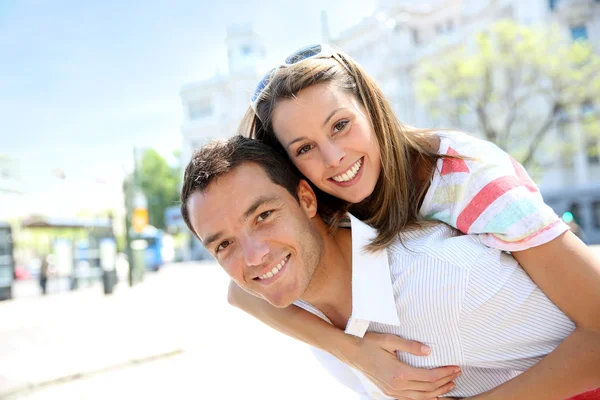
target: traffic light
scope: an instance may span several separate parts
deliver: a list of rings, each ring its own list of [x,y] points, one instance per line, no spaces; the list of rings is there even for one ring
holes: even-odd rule
[[[572,213],[568,211],[563,213],[562,218],[565,223],[569,223],[573,221],[574,218]]]

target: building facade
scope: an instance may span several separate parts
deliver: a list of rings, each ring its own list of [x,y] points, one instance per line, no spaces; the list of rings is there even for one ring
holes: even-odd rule
[[[265,51],[261,38],[247,25],[242,25],[229,28],[227,32],[226,44],[227,48],[229,72],[227,76],[216,76],[206,81],[187,84],[183,86],[180,92],[182,103],[184,118],[181,130],[183,138],[183,143],[181,155],[182,165],[186,165],[189,161],[193,150],[209,140],[228,137],[237,132],[238,125],[249,106],[250,96],[260,77],[260,73],[264,67]]]

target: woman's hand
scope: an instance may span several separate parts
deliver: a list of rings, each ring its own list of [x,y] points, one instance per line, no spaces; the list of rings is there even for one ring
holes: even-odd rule
[[[400,400],[417,400],[434,399],[452,390],[455,386],[452,381],[460,375],[460,368],[456,366],[450,366],[433,369],[425,369],[412,367],[399,361],[396,355],[396,350],[420,356],[427,356],[431,350],[417,342],[403,339],[398,336],[369,332],[362,339],[357,338],[356,351],[347,360],[348,364],[359,370],[373,382],[385,395]]]

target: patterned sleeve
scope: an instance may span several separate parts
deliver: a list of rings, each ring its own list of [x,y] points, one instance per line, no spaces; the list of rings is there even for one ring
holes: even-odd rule
[[[520,251],[547,243],[569,229],[568,227],[543,200],[540,192],[523,167],[509,155],[492,143],[459,133],[451,132],[440,134],[440,154],[459,155],[465,159],[440,158],[430,188],[425,197],[421,210],[421,216],[430,220],[439,220],[448,224],[467,234],[480,234],[483,242],[488,246],[506,251]]]

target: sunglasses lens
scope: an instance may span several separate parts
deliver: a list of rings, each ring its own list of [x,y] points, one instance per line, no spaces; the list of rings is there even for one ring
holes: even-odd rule
[[[319,54],[322,50],[322,45],[312,45],[299,50],[293,54],[286,58],[285,63],[287,65],[292,65],[301,61],[309,58]]]
[[[275,71],[275,67],[268,72],[266,73],[257,86],[251,98],[251,102],[255,102],[256,100],[268,84],[269,84],[271,75]]]

